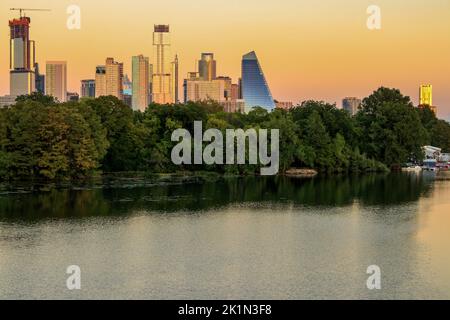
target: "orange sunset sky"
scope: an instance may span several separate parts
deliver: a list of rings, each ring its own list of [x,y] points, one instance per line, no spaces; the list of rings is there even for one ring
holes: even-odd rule
[[[195,70],[195,61],[199,59],[201,52],[214,52],[218,63],[218,74],[231,76],[235,82],[240,75],[240,63],[242,55],[252,50],[256,51],[275,99],[296,102],[313,99],[335,102],[340,106],[344,96],[365,97],[381,85],[398,88],[417,104],[420,83],[431,83],[434,88],[434,104],[439,107],[439,117],[450,119],[450,0],[318,0],[314,1],[294,0],[160,0],[1,0],[0,17],[3,26],[0,30],[0,95],[9,94],[9,39],[8,19],[18,16],[18,12],[10,12],[9,7],[50,8],[52,12],[31,12],[31,38],[36,41],[38,61],[44,71],[46,60],[64,60],[68,62],[69,91],[80,91],[80,80],[94,78],[95,66],[104,63],[105,58],[110,56],[125,64],[125,72],[131,76],[131,57],[141,53],[153,59],[152,34],[154,24],[171,24],[172,54],[178,53],[180,61],[180,78],[184,78],[187,72]],[[368,5],[380,5],[382,16],[382,30],[370,31],[366,26]],[[66,10],[71,3],[81,7],[81,30],[68,30],[65,25],[68,17]]]

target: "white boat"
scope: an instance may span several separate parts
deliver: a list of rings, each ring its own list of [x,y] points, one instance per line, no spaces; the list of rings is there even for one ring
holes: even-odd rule
[[[422,167],[418,166],[410,166],[408,167],[402,168],[402,171],[407,172],[417,172],[417,173],[422,171]]]

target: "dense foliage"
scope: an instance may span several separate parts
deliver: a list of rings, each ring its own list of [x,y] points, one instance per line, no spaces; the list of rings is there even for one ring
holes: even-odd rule
[[[152,105],[143,113],[134,111],[114,97],[103,97],[96,99],[83,99],[79,102],[58,104],[50,97],[37,94],[19,97],[13,107],[0,109],[0,179],[68,179],[88,177],[97,172],[141,171],[151,173],[165,173],[183,170],[198,171],[211,171],[229,174],[254,174],[260,172],[257,165],[187,165],[181,168],[173,164],[170,158],[172,148],[177,143],[170,141],[174,129],[183,128],[193,132],[194,121],[202,121],[204,129],[215,128],[224,131],[228,129],[271,128],[280,130],[280,172],[292,167],[307,167],[329,172],[379,171],[410,161],[420,161],[423,156],[421,149],[422,145],[431,144],[450,152],[450,125],[445,121],[437,119],[430,109],[414,108],[409,98],[394,89],[381,88],[363,101],[362,110],[353,118],[345,111],[323,102],[307,101],[290,111],[276,110],[270,113],[261,108],[256,108],[248,114],[225,113],[220,106],[212,102],[165,105]]]

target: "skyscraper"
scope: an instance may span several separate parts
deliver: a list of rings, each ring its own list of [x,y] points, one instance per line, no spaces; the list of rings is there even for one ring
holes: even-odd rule
[[[433,105],[433,90],[432,85],[426,84],[428,85],[422,85],[420,86],[419,99],[420,100],[419,105],[420,108],[428,107],[429,108],[436,114],[437,114],[437,107]]]
[[[433,105],[432,92],[432,85],[421,85],[420,88],[420,94],[419,92],[420,100],[420,105],[424,105],[431,106]]]
[[[347,97],[343,99],[342,105],[343,109],[347,111],[351,115],[353,116],[357,114],[358,111],[361,106],[362,100],[354,97]]]
[[[155,62],[153,72],[153,103],[166,104],[173,103],[175,94],[173,93],[174,88],[172,76],[173,68],[172,60],[170,58],[170,33],[169,25],[155,25],[153,36],[154,56]]]
[[[64,61],[48,61],[46,65],[46,94],[54,97],[60,102],[67,102],[67,63]]]
[[[123,63],[118,63],[112,58],[107,58],[105,67],[106,73],[106,96],[114,96],[123,101]]]
[[[178,75],[179,69],[179,63],[178,56],[176,55],[174,60],[172,63],[172,89],[171,87],[172,95],[172,100],[175,104],[179,102],[179,73]]]
[[[40,73],[39,64],[37,63],[35,63],[35,68],[34,66],[35,74],[35,90],[40,93],[45,94],[45,75],[41,74]]]
[[[199,73],[200,78],[207,81],[210,81],[216,78],[216,62],[214,59],[214,54],[212,53],[202,53],[201,58],[198,63]]]
[[[149,87],[150,71],[149,58],[142,55],[132,57],[132,106],[133,110],[138,111],[145,111],[149,104],[149,95],[150,91]]]
[[[245,102],[245,111],[247,112],[251,111],[253,107],[261,107],[271,112],[276,107],[269,87],[255,52],[253,51],[244,55],[242,61],[242,95]]]
[[[104,66],[98,66],[96,67],[95,84],[95,97],[97,98],[101,96],[106,96],[106,67]]]
[[[95,80],[91,79],[87,80],[82,80],[81,83],[81,95],[82,99],[84,97],[95,98],[96,86]]]
[[[35,55],[35,42],[29,40],[30,18],[28,17],[21,17],[18,19],[9,20],[10,34],[10,94],[14,96],[30,94],[35,91],[35,74],[33,69],[35,62],[34,53]]]

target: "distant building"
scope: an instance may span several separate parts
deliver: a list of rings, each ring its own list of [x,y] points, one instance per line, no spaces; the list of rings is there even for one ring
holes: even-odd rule
[[[98,66],[96,67],[95,84],[95,97],[97,98],[101,96],[106,96],[106,67],[104,66]]]
[[[243,99],[245,100],[246,112],[250,111],[255,107],[261,107],[269,111],[274,110],[276,106],[262,69],[255,52],[253,51],[244,55],[242,61],[242,85],[241,87]]]
[[[67,63],[64,61],[48,61],[46,65],[46,94],[55,98],[60,102],[67,102]]]
[[[199,77],[203,80],[210,81],[215,79],[216,77],[216,62],[214,59],[214,54],[212,53],[202,53],[201,58],[198,63],[198,67]]]
[[[102,96],[106,96],[106,67],[104,66],[97,66],[95,69],[95,97],[97,98]]]
[[[361,107],[362,101],[362,100],[355,97],[347,97],[343,99],[342,106],[344,110],[345,110],[352,116],[356,115]]]
[[[72,102],[78,102],[79,100],[79,95],[78,93],[68,92],[67,95],[67,101]]]
[[[238,100],[232,100],[224,101],[220,102],[220,104],[224,109],[225,112],[232,113],[238,112],[239,113],[244,113],[245,111],[245,101],[241,99],[236,99]]]
[[[35,63],[35,90],[40,93],[45,94],[45,76],[46,75],[40,74],[39,64],[37,63]]]
[[[144,112],[148,106],[150,102],[150,80],[150,69],[149,58],[142,55],[132,57],[132,106],[133,110],[138,111]]]
[[[21,17],[18,19],[9,20],[10,48],[10,96],[28,95],[35,91],[36,80],[35,79],[35,73],[33,69],[35,64],[35,42],[29,39],[30,33],[30,25],[31,19],[28,17]]]
[[[125,95],[132,95],[132,90],[133,84],[131,80],[129,78],[127,74],[126,73],[123,77],[122,84],[122,93]]]
[[[437,147],[429,146],[423,146],[422,149],[424,153],[425,157],[425,159],[432,159],[439,160],[439,157],[440,159],[442,149]]]
[[[432,85],[426,84],[428,85],[421,85],[419,90],[419,108],[423,108],[427,107],[431,109],[436,115],[437,113],[437,107],[433,105],[433,90]]]
[[[179,103],[179,63],[178,56],[176,55],[174,60],[172,63],[172,86],[171,84],[172,99],[173,103]]]
[[[106,71],[106,96],[114,96],[121,100],[123,99],[123,63],[116,62],[113,58],[107,58],[105,67]]]
[[[425,105],[432,106],[433,104],[433,98],[432,89],[432,85],[421,85],[419,95],[420,105]]]
[[[124,104],[131,108],[132,108],[132,95],[127,94],[123,94],[123,100]]]
[[[185,86],[184,90],[185,94],[184,101],[186,102],[191,101],[195,102],[208,100],[212,100],[217,102],[226,101],[226,81],[215,79],[217,80],[208,81],[197,79],[193,80],[188,78],[185,82]]]
[[[170,48],[171,44],[170,39],[170,29],[169,25],[154,25],[153,41],[155,62],[153,68],[152,99],[154,103],[161,104],[167,104],[174,103],[178,97],[178,86],[176,78],[179,76],[173,73],[178,72],[178,61],[177,56],[173,62],[170,58]]]
[[[95,97],[96,89],[96,81],[92,79],[88,79],[90,80],[82,80],[81,83],[81,95],[82,99],[84,97],[93,98]]]
[[[275,101],[276,107],[277,109],[281,109],[288,110],[292,109],[294,105],[293,106],[293,102],[283,102]]]
[[[11,106],[9,105],[14,105],[16,101],[17,96],[5,95],[7,96],[0,96],[0,108],[2,107]]]

